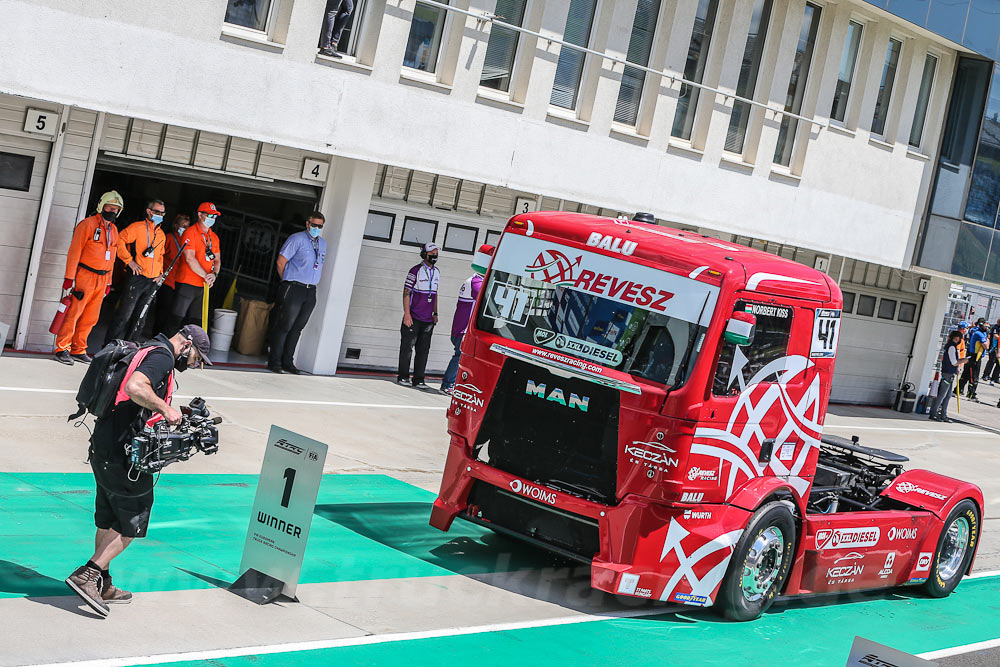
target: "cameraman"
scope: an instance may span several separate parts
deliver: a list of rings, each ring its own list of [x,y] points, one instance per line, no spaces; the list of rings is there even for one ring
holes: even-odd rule
[[[182,413],[170,405],[174,370],[182,372],[190,366],[208,364],[209,339],[204,330],[195,325],[186,325],[170,338],[160,333],[137,353],[144,355],[124,381],[115,404],[107,417],[97,420],[90,447],[91,463],[96,483],[95,524],[97,528],[94,554],[88,562],[76,569],[65,581],[88,605],[102,616],[108,616],[108,603],[126,603],[131,601],[131,593],[114,587],[109,570],[110,562],[126,548],[132,540],[146,535],[153,499],[153,477],[133,470],[127,453],[133,437],[141,432],[146,422],[158,414],[173,426],[181,422]]]

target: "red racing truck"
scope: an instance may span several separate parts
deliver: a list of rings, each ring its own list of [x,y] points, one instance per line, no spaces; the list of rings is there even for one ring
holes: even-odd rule
[[[804,595],[920,584],[930,596],[947,596],[970,569],[980,538],[983,496],[976,485],[923,470],[902,470],[907,458],[823,433],[841,323],[842,292],[828,275],[778,256],[693,233],[633,220],[538,211],[511,218],[493,255],[476,259],[489,268],[462,350],[459,374],[448,413],[449,449],[441,487],[429,523],[447,531],[456,516],[591,565],[591,586],[610,593],[715,608],[736,621],[756,618],[780,595]]]

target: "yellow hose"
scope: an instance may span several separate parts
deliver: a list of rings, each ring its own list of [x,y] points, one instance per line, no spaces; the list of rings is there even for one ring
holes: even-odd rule
[[[209,296],[209,287],[207,283],[204,283],[204,289],[202,305],[202,327],[207,333],[208,329]]]

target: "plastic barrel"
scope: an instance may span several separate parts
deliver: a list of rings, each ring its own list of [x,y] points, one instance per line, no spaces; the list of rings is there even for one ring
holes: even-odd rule
[[[219,333],[232,335],[235,329],[238,312],[234,310],[222,309],[215,309],[212,326],[212,330]]]
[[[232,332],[227,333],[218,331],[214,328],[209,332],[211,350],[228,351],[231,347],[233,336]]]

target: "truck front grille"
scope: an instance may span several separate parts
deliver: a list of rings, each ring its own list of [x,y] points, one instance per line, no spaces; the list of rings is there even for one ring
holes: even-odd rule
[[[492,466],[541,485],[605,504],[616,504],[617,451],[619,391],[580,379],[559,377],[542,368],[514,359],[506,359],[476,442],[478,457]]]

